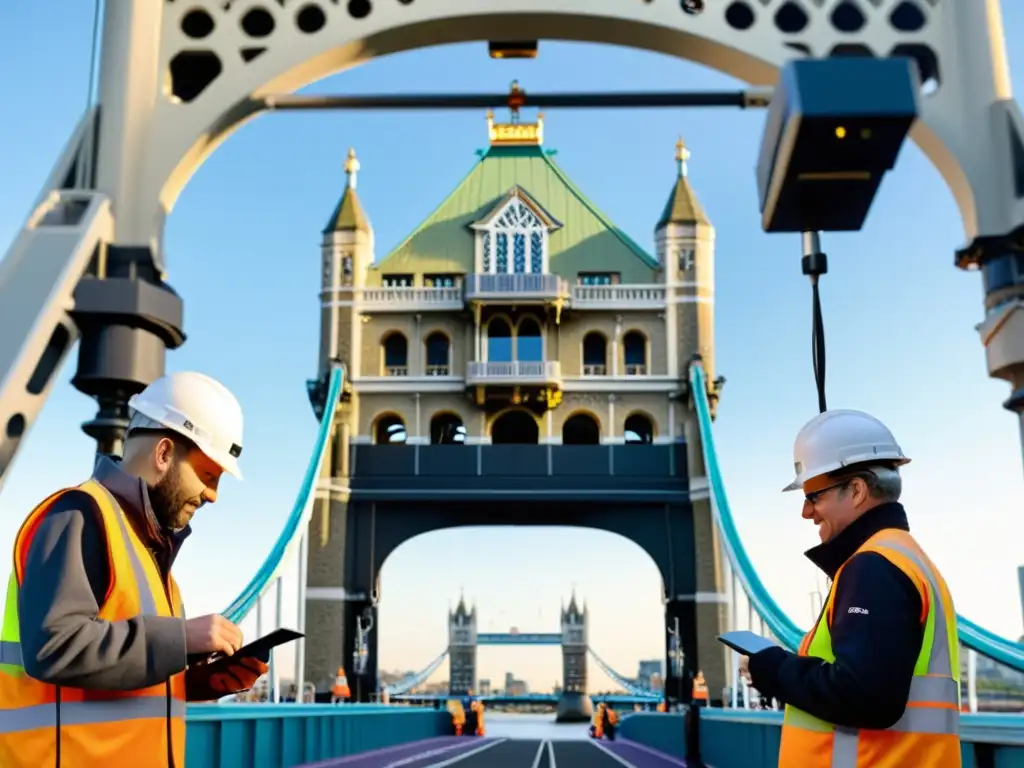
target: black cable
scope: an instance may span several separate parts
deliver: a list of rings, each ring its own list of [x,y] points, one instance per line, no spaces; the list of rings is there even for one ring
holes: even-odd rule
[[[824,329],[819,287],[819,278],[827,272],[827,255],[821,252],[819,236],[817,232],[803,232],[803,243],[802,273],[810,278],[812,290],[812,363],[817,393],[819,412],[825,412],[827,408],[825,391],[826,371],[826,350]]]
[[[817,392],[819,412],[823,413],[827,410],[825,390],[826,368],[826,356],[825,339],[818,281],[818,276],[814,274],[811,278],[812,290],[812,361]]]

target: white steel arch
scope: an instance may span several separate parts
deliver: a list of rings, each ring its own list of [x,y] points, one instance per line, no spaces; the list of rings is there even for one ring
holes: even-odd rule
[[[433,0],[308,0],[279,3],[266,0],[180,2],[149,0],[108,3],[99,93],[105,117],[100,136],[97,188],[112,194],[118,243],[158,244],[161,222],[192,174],[219,143],[259,108],[253,98],[292,92],[322,78],[381,55],[446,43],[494,39],[561,39],[609,43],[656,51],[701,63],[755,85],[772,85],[780,64],[806,51],[815,56],[858,46],[883,56],[902,46],[925,46],[936,58],[942,87],[923,100],[923,115],[913,137],[947,180],[961,211],[968,240],[978,234],[1005,234],[1024,219],[1024,207],[1012,192],[1010,130],[1024,131],[1024,122],[1012,98],[998,1],[910,0],[926,19],[923,28],[909,33],[895,28],[892,17],[902,0],[710,0],[700,15],[682,13],[679,3],[662,0]],[[172,63],[180,70],[201,70],[203,57],[216,57],[222,71],[189,103],[173,98]],[[212,31],[199,40],[186,34],[197,12],[212,20]],[[309,34],[299,29],[299,19],[314,8],[324,14],[320,30]],[[852,27],[843,10],[857,8],[864,22],[859,32],[842,31]],[[785,13],[797,7],[807,23],[801,32],[784,32],[799,25]]]
[[[90,361],[80,361],[76,386],[100,400],[100,415],[90,427],[110,445],[116,444],[115,427],[126,423],[121,395],[162,373],[164,348],[181,345],[181,300],[160,286],[164,267],[161,254],[164,220],[190,176],[230,133],[261,109],[262,97],[286,93],[377,56],[440,44],[474,40],[555,39],[600,42],[656,51],[698,62],[756,85],[771,85],[781,64],[795,56],[866,52],[881,56],[910,51],[921,55],[926,77],[936,69],[941,86],[925,99],[913,136],[947,181],[962,214],[966,238],[1006,236],[1024,222],[1024,120],[1012,97],[998,0],[706,0],[702,14],[684,13],[678,0],[189,0],[121,0],[106,3],[97,109],[85,118],[51,175],[34,210],[0,268],[0,480],[53,384],[43,367],[62,361],[81,332],[89,336]],[[1017,299],[985,330],[990,374],[1013,380],[1024,412],[1024,318]],[[108,307],[116,305],[120,319],[112,323]],[[81,281],[87,270],[103,280]]]

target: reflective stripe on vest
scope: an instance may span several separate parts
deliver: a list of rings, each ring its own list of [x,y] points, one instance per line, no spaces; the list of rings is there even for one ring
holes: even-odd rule
[[[173,765],[182,768],[184,761],[185,684],[183,671],[171,677],[170,681],[136,691],[97,691],[52,685],[30,678],[24,670],[18,611],[18,591],[30,545],[40,522],[64,491],[49,497],[31,513],[19,531],[15,544],[15,571],[11,576],[0,634],[0,765],[18,768],[47,768],[59,761],[62,766],[122,763],[144,768]],[[141,616],[183,616],[180,593],[170,576],[164,584],[154,559],[129,524],[117,500],[100,484],[92,479],[78,488],[93,497],[100,514],[106,538],[111,583],[97,618],[114,622]]]
[[[907,533],[888,530],[873,537],[855,553],[874,552],[881,554],[907,574],[918,588],[927,609],[922,646],[911,682],[906,709],[898,722],[886,730],[860,730],[832,725],[792,706],[785,708],[782,745],[780,749],[780,768],[860,768],[869,764],[860,759],[868,753],[871,767],[890,768],[883,755],[891,751],[896,759],[936,768],[959,766],[959,651],[956,636],[955,614],[948,593],[933,567]],[[836,661],[831,646],[830,626],[836,591],[842,572],[840,568],[818,623],[801,644],[800,655],[820,658],[829,663]],[[908,738],[921,737],[921,743],[898,751],[889,735],[876,750],[871,742],[874,734],[905,733]],[[894,762],[891,766],[911,765],[907,762]],[[826,763],[822,749],[831,753]]]

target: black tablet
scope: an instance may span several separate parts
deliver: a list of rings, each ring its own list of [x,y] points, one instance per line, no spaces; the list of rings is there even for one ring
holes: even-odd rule
[[[281,628],[250,643],[241,647],[233,656],[241,658],[247,657],[256,658],[265,663],[269,661],[271,650],[280,645],[302,638],[305,634],[289,629]],[[189,656],[189,665],[195,665],[205,663],[211,663],[228,657],[220,652],[213,654]]]

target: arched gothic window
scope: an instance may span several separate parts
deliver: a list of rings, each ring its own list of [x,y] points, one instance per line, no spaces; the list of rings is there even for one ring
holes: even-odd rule
[[[508,274],[539,274],[545,271],[547,240],[547,229],[544,222],[516,195],[481,233],[483,271],[487,273]]]

